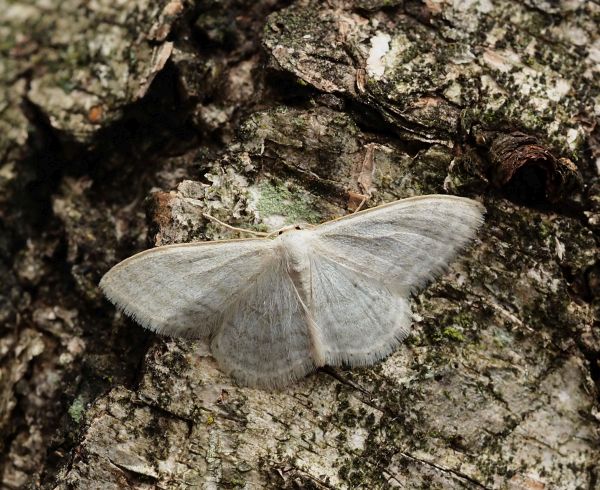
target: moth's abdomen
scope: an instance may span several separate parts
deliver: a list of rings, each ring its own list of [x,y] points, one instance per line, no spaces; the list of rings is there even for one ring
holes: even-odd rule
[[[312,358],[316,367],[324,366],[326,361],[323,345],[322,334],[319,327],[314,320],[314,303],[312,295],[312,270],[311,272],[313,248],[311,244],[312,236],[310,230],[288,231],[278,238],[281,248],[286,270],[298,294],[304,310],[306,324],[310,341]]]

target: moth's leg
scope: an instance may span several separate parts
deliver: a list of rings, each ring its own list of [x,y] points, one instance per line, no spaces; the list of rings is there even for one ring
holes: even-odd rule
[[[370,196],[367,194],[363,194],[351,191],[348,191],[348,208],[353,214],[359,212],[362,208]],[[354,206],[357,201],[359,202],[355,208]]]
[[[358,384],[354,381],[348,378],[341,369],[329,365],[325,365],[317,370],[321,372],[330,376],[338,381],[343,384],[351,387],[370,397],[373,394]]]
[[[384,147],[375,143],[369,143],[365,145],[365,155],[356,179],[356,184],[359,192],[349,192],[350,202],[361,199],[359,204],[353,211],[355,213],[359,212],[370,197],[375,188],[372,181],[375,168],[375,150],[379,148],[380,150]],[[350,206],[348,210],[352,211]]]
[[[353,214],[359,212],[370,196],[364,195],[363,198],[358,206],[354,211]]]

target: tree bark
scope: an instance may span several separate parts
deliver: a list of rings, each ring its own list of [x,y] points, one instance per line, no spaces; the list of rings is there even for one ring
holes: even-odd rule
[[[0,469],[4,488],[433,488],[600,489],[600,365],[598,228],[600,224],[600,63],[600,5],[595,1],[465,0],[196,1],[0,1],[0,268]],[[317,223],[351,212],[366,195],[368,206],[427,193],[449,193],[479,199],[487,208],[486,222],[472,247],[438,280],[413,298],[413,333],[394,354],[370,369],[322,369],[283,391],[269,392],[241,387],[220,372],[209,351],[197,343],[154,336],[114,310],[97,289],[98,280],[113,264],[149,246],[238,237],[234,232],[204,218],[205,212],[231,225],[268,231],[293,222]]]

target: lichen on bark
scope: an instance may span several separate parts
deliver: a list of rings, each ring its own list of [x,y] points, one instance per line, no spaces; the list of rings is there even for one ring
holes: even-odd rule
[[[598,485],[600,353],[598,314],[599,133],[593,122],[600,111],[598,7],[594,2],[484,1],[236,1],[84,3],[7,2],[0,25],[0,89],[4,95],[0,111],[0,387],[1,479],[7,488],[189,488],[593,488]],[[269,231],[293,222],[317,223],[350,212],[367,195],[367,206],[415,195],[447,192],[483,200],[487,209],[486,223],[473,245],[442,278],[413,298],[413,334],[385,361],[364,369],[321,370],[285,390],[272,393],[240,387],[223,375],[205,347],[189,341],[159,338],[141,329],[104,302],[96,283],[112,264],[148,246],[241,236],[205,217],[204,212],[235,227]]]

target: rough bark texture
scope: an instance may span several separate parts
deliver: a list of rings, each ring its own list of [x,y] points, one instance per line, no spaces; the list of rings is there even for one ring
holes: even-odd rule
[[[600,351],[599,312],[600,144],[600,4],[590,0],[491,0],[165,1],[0,0],[0,473],[4,488],[433,488],[600,489]],[[199,344],[155,337],[114,311],[96,288],[101,275],[118,261],[149,246],[235,236],[202,216],[204,211],[232,225],[269,230],[294,221],[320,222],[351,211],[366,193],[370,205],[419,194],[446,192],[477,198],[488,207],[487,221],[474,246],[438,281],[413,299],[414,332],[398,351],[371,369],[324,370],[281,392],[271,393],[234,386]]]

